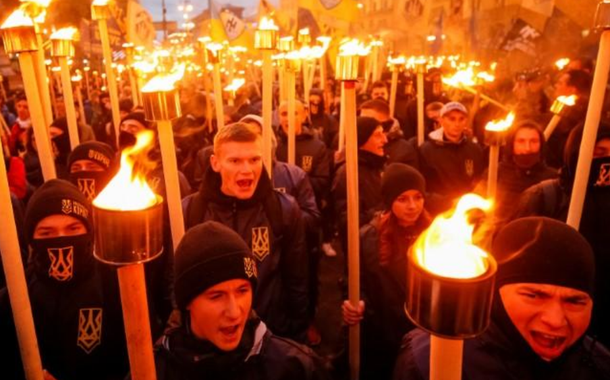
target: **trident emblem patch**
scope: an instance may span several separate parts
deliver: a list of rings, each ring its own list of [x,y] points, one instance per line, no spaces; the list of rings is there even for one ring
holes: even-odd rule
[[[72,200],[68,199],[62,199],[62,212],[66,214],[68,214],[72,213]]]
[[[313,158],[312,156],[302,156],[302,162],[301,166],[303,170],[307,173],[308,173],[312,170]]]
[[[610,186],[610,164],[602,164],[599,173],[598,178],[594,186],[599,187],[603,187]]]
[[[95,179],[79,178],[77,181],[78,187],[81,192],[86,196],[89,201],[92,201],[95,197],[96,193],[95,186]]]
[[[474,162],[472,159],[469,159],[465,160],[465,169],[467,176],[472,177],[474,174]]]
[[[252,230],[252,239],[251,248],[254,255],[257,259],[261,262],[267,257],[270,252],[269,232],[267,227],[253,227]]]
[[[84,308],[79,310],[79,323],[77,345],[89,355],[101,342],[102,326],[102,320],[103,310],[100,308]]]
[[[253,259],[246,257],[244,259],[244,268],[245,272],[248,277],[248,278],[255,277],[255,278],[258,276],[256,263]]]
[[[50,263],[48,274],[50,277],[62,282],[71,280],[73,276],[73,246],[58,248],[50,248],[47,250],[49,255]]]

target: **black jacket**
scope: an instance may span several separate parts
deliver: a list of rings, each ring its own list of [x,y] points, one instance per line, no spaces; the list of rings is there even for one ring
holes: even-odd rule
[[[430,134],[429,138],[420,148],[420,169],[426,179],[427,191],[441,195],[449,199],[453,199],[473,190],[486,164],[482,149],[475,143],[465,138],[458,143],[446,141],[443,136],[443,131],[441,127]]]
[[[62,284],[42,278],[28,271],[28,288],[34,321],[43,367],[57,379],[67,380],[94,379],[104,380],[123,379],[128,372],[129,368],[117,278],[115,269],[96,263],[94,272],[78,283],[70,284]],[[0,365],[2,369],[2,379],[24,379],[23,371],[7,289],[0,290],[0,334],[4,352],[0,353]]]
[[[318,356],[308,348],[290,340],[278,337],[271,333],[262,322],[255,322],[249,321],[246,327],[251,333],[246,331],[237,349],[233,352],[220,352],[211,347],[209,343],[197,339],[182,328],[168,332],[156,347],[155,354],[155,361],[158,380],[202,380],[206,379],[225,380],[325,380],[330,379]]]
[[[358,173],[359,195],[360,206],[359,211],[360,218],[359,223],[361,226],[369,222],[375,214],[383,209],[383,200],[381,194],[381,178],[386,160],[385,158],[363,150],[358,150]],[[333,182],[332,193],[337,218],[340,226],[345,227],[347,222],[347,195],[346,166],[343,162],[338,168]]]
[[[396,119],[393,119],[394,123],[386,132],[386,136],[388,141],[384,147],[384,152],[388,158],[387,163],[403,163],[411,166],[417,169],[419,168],[419,164],[418,153],[416,147],[405,139],[399,123]]]
[[[462,380],[605,380],[610,379],[610,354],[606,348],[587,337],[577,342],[559,358],[550,362],[546,362],[539,358],[529,349],[517,349],[498,326],[492,324],[486,332],[476,338],[464,340]],[[430,335],[419,329],[413,331],[406,336],[394,372],[394,380],[425,380],[429,378]]]
[[[249,200],[240,200],[223,194],[220,189],[221,179],[219,174],[208,168],[200,191],[184,199],[183,206],[187,229],[205,221],[212,220],[222,223],[237,232],[251,248],[254,255],[257,259],[259,276],[254,302],[254,308],[264,321],[279,335],[302,340],[307,326],[308,290],[308,258],[306,248],[304,224],[300,209],[292,197],[273,190],[267,175],[261,175],[254,195]]]
[[[330,189],[331,179],[330,177],[332,158],[329,151],[323,141],[314,136],[313,132],[303,125],[302,133],[295,138],[295,164],[305,171],[309,178],[315,194],[318,205],[320,206],[322,200],[325,199]],[[288,143],[287,136],[281,128],[278,132],[278,144],[276,152],[277,161],[288,162]]]

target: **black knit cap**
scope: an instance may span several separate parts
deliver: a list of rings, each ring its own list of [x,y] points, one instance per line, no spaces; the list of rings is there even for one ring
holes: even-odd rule
[[[357,117],[357,139],[358,147],[360,147],[366,143],[371,136],[380,125],[380,124],[376,119],[369,117]]]
[[[576,230],[564,223],[545,217],[528,217],[513,221],[504,227],[499,233],[493,243],[492,253],[499,263],[498,271],[496,280],[498,289],[507,284],[524,283],[548,284],[576,289],[587,293],[593,298],[595,271],[595,264],[592,248],[582,235]]]
[[[384,203],[387,209],[391,209],[393,203],[396,198],[406,191],[411,190],[417,190],[425,196],[426,183],[424,178],[417,169],[402,163],[392,163],[386,167],[382,178],[381,187],[381,192]]]
[[[96,141],[89,141],[80,144],[72,151],[68,158],[68,169],[75,161],[82,160],[90,160],[100,165],[105,169],[109,169],[112,165],[115,155],[114,149],[109,145],[105,143]]]
[[[235,279],[242,279],[250,281],[254,289],[256,284],[257,274],[257,266],[248,246],[238,234],[229,228],[217,222],[209,221],[192,228],[185,234],[176,250],[175,259],[175,281],[174,288],[177,305],[181,310],[185,309],[193,299],[210,287],[222,282]]]
[[[150,123],[146,120],[145,115],[143,112],[131,112],[121,120],[121,124],[122,123],[127,120],[134,120],[138,122],[144,126],[145,128],[150,129],[151,127]]]
[[[37,224],[43,219],[52,215],[65,215],[73,217],[81,221],[85,226],[90,234],[92,231],[92,227],[90,219],[91,213],[89,202],[76,186],[67,181],[58,179],[53,179],[46,182],[38,189],[34,193],[28,203],[26,211],[25,220],[26,232],[28,240],[31,241]]]

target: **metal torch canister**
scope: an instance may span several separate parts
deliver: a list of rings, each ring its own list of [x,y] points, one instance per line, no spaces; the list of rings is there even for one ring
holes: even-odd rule
[[[604,0],[599,3],[596,11],[594,24],[596,29],[601,30],[606,30],[610,29],[610,2]]]
[[[364,65],[364,60],[360,60],[360,56],[356,54],[352,55],[338,55],[336,62],[336,71],[335,78],[340,81],[357,81],[359,76],[359,72],[364,72],[364,67],[359,67]]]
[[[4,42],[5,51],[9,54],[14,54],[24,52],[32,52],[38,50],[37,40],[35,30],[33,26],[20,26],[17,27],[2,29],[1,32]]]
[[[504,146],[506,143],[506,139],[508,132],[508,130],[504,130],[500,131],[496,130],[485,130],[484,132],[485,144],[489,146],[493,146],[495,145],[500,146]]]
[[[271,29],[259,29],[255,31],[255,36],[254,45],[256,49],[267,50],[272,50],[276,48],[277,39],[278,31]]]
[[[105,209],[92,205],[93,213],[93,222],[95,226],[94,241],[94,256],[103,263],[120,266],[143,263],[153,260],[161,254],[163,250],[163,199],[157,195],[157,201],[154,205],[142,210],[123,211]]]
[[[410,250],[408,257],[407,272],[407,292],[405,308],[407,315],[416,325],[434,335],[450,339],[461,339],[473,337],[483,332],[488,327],[491,310],[497,264],[493,257],[488,256],[488,268],[484,274],[474,278],[466,279],[457,279],[438,276],[428,271],[416,262],[414,250]]]
[[[167,120],[173,120],[181,116],[181,109],[178,91],[175,89],[168,91],[142,92],[142,98],[146,119],[150,121]]]
[[[51,55],[54,57],[73,57],[75,53],[74,44],[73,46],[72,40],[66,39],[51,39]]]

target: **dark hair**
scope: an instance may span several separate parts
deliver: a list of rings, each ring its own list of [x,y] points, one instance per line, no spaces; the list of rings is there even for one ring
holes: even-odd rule
[[[388,103],[382,100],[378,99],[374,99],[366,101],[360,106],[361,110],[364,109],[371,109],[377,112],[381,113],[385,115],[390,115],[390,109]]]
[[[375,88],[380,88],[382,87],[388,89],[386,82],[382,81],[376,81],[372,84],[371,89],[371,90]]]
[[[582,70],[570,70],[566,73],[569,77],[567,84],[576,88],[579,94],[586,94],[590,91],[592,83],[592,79],[590,74]]]
[[[119,110],[122,111],[129,113],[133,111],[134,104],[132,100],[130,99],[124,99],[119,102]]]

